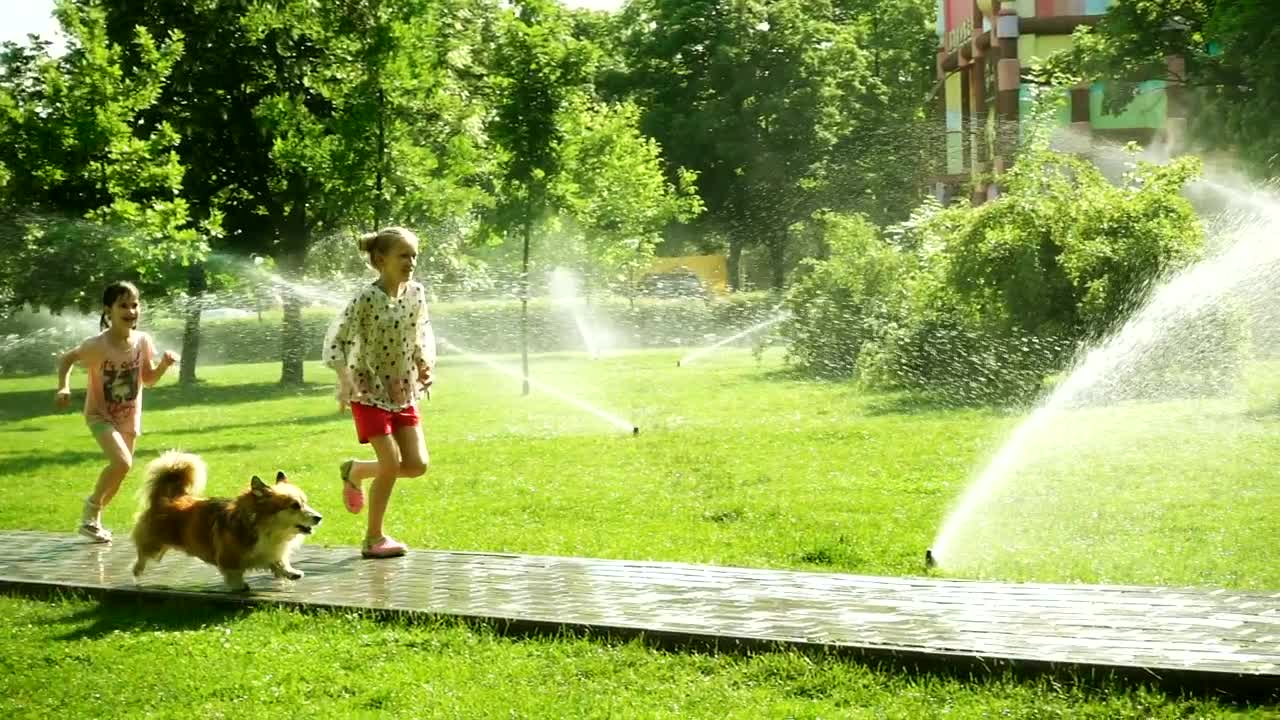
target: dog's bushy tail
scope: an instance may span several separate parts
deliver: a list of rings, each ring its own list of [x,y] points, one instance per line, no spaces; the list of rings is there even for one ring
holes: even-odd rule
[[[206,466],[199,456],[174,450],[170,450],[161,455],[147,466],[145,483],[140,494],[144,508],[150,508],[185,495],[199,495],[203,492],[206,480]]]

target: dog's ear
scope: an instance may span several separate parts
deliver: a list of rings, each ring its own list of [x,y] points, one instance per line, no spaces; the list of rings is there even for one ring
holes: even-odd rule
[[[282,483],[287,483],[287,477],[283,471],[277,471],[276,482],[277,484]]]
[[[268,489],[267,485],[255,474],[251,479],[251,488],[253,493],[260,496],[265,494]]]

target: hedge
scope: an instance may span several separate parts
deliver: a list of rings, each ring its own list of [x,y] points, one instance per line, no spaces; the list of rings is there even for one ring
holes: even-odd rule
[[[637,299],[633,304],[626,299],[611,297],[576,307],[588,325],[604,338],[606,347],[620,349],[704,346],[776,315],[777,300],[767,293],[742,293],[716,299]],[[432,304],[431,315],[436,335],[471,353],[512,353],[520,351],[520,304],[515,302],[494,300]],[[11,317],[0,324],[0,346],[0,375],[54,373],[57,356],[87,335],[82,322],[74,326],[28,315]],[[253,317],[201,322],[200,364],[271,362],[280,359],[281,316],[278,310]],[[571,308],[545,300],[529,302],[529,343],[531,352],[578,351],[586,349]],[[323,336],[336,310],[314,306],[302,313],[308,360],[319,360]],[[157,318],[148,326],[161,348],[181,348],[183,322],[176,318]],[[753,339],[747,336],[738,343],[747,346]],[[441,355],[449,352],[446,345],[439,342]]]

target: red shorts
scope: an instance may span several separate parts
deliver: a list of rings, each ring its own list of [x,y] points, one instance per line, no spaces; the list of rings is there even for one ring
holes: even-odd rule
[[[410,405],[398,411],[394,412],[373,406],[353,402],[350,406],[353,418],[356,426],[359,443],[369,443],[369,438],[385,435],[390,435],[396,427],[417,427],[420,423],[420,418],[416,405]]]

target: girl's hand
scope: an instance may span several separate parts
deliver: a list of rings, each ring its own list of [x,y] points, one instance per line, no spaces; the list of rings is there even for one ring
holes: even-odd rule
[[[175,364],[180,361],[180,357],[172,351],[166,351],[162,356],[161,363],[167,366]]]
[[[60,408],[63,408],[68,406],[70,402],[70,390],[67,388],[59,388],[55,393],[55,405]]]
[[[434,380],[434,374],[433,367],[426,365],[418,367],[418,380],[419,384],[424,390],[428,390],[432,387]]]
[[[349,408],[353,390],[349,383],[341,379],[340,382],[336,385],[335,394],[338,404],[338,409],[339,413],[346,412]]]

